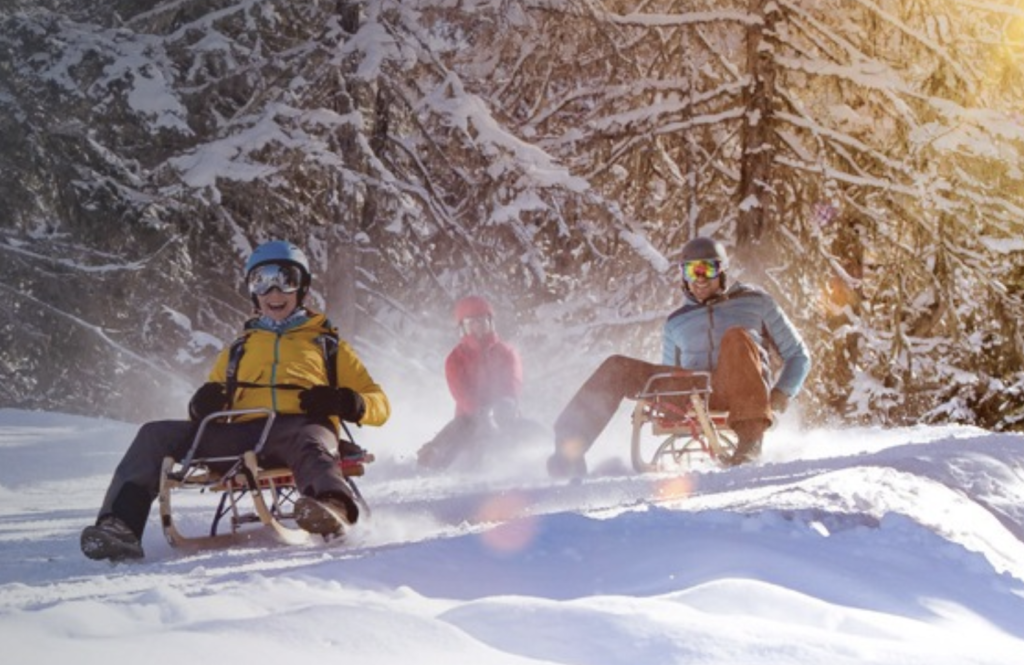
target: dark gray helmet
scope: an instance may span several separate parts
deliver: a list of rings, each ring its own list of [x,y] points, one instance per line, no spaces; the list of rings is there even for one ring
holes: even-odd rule
[[[685,263],[691,261],[703,259],[708,260],[713,260],[719,262],[720,270],[724,272],[728,267],[728,257],[723,245],[719,242],[707,237],[696,237],[688,242],[683,248],[680,262]]]

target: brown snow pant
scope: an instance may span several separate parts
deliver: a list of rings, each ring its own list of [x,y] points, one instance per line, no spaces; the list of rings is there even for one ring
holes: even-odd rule
[[[117,467],[98,515],[97,521],[109,515],[117,516],[141,539],[152,504],[159,492],[162,461],[168,455],[181,462],[192,445],[196,424],[188,421],[169,420],[149,422],[142,426]],[[356,504],[351,499],[351,489],[343,477],[332,454],[338,444],[338,438],[330,421],[302,415],[278,415],[260,455],[260,463],[269,467],[286,466],[291,470],[297,487],[303,494],[311,496],[335,496],[343,501],[358,515]],[[205,430],[196,457],[237,456],[254,447],[265,424],[264,419],[234,423],[211,423]]]
[[[623,399],[635,397],[654,373],[678,372],[681,368],[654,364],[628,357],[618,355],[607,358],[584,383],[555,421],[556,454],[567,460],[581,460],[618,409]],[[769,388],[765,382],[760,349],[746,331],[740,328],[729,328],[722,337],[718,362],[712,373],[712,391],[708,406],[713,410],[728,411],[728,424],[742,440],[759,440],[770,423],[772,415],[769,400]],[[668,390],[684,390],[694,385],[694,380],[681,377],[663,385]]]

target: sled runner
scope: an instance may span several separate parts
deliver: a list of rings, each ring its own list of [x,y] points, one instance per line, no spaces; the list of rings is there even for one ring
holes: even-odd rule
[[[651,376],[638,396],[632,419],[631,459],[633,468],[639,473],[689,468],[703,462],[722,467],[735,451],[736,435],[726,427],[727,413],[713,412],[707,408],[711,391],[711,375],[706,372],[680,372],[659,373]],[[686,377],[686,387],[680,387],[680,377]]]
[[[258,463],[258,456],[270,433],[276,414],[266,408],[214,412],[201,421],[189,451],[180,464],[168,456],[163,461],[158,499],[162,528],[167,541],[174,547],[180,546],[201,548],[218,547],[240,542],[259,531],[269,531],[274,538],[289,545],[307,542],[310,534],[294,525],[294,506],[300,495],[289,468],[262,468]],[[207,424],[221,418],[232,418],[251,414],[265,414],[266,420],[260,436],[251,449],[238,456],[199,458],[195,456]],[[172,498],[188,491],[217,494],[220,498],[207,535],[184,535],[173,515]],[[369,515],[369,509],[352,478],[364,475],[365,465],[373,462],[373,456],[352,443],[343,440],[338,447],[346,453],[339,456],[338,464],[363,515]]]

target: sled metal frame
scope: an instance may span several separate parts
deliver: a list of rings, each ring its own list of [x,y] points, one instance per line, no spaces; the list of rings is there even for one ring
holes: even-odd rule
[[[288,544],[308,542],[309,534],[293,524],[295,503],[300,494],[290,470],[286,468],[260,468],[258,457],[269,436],[277,414],[268,408],[212,412],[200,422],[189,451],[179,464],[170,456],[163,459],[158,499],[163,532],[171,547],[214,548],[239,543],[260,532],[269,532],[276,540]],[[259,437],[252,449],[236,456],[196,458],[196,453],[208,424],[222,418],[229,422],[243,415],[264,415],[266,421]],[[189,490],[221,494],[207,536],[187,536],[179,530],[173,516],[172,497],[179,492]],[[364,475],[366,465],[374,461],[373,455],[361,450],[357,453],[339,458],[337,463],[363,515],[369,515],[369,508],[352,478]],[[224,518],[228,518],[226,531],[219,532]]]
[[[711,411],[708,406],[711,389],[711,375],[707,372],[691,372],[679,371],[658,373],[651,376],[638,396],[632,417],[631,463],[635,471],[642,473],[692,468],[700,462],[710,461],[714,466],[724,467],[736,449],[736,434],[727,428],[727,412]],[[681,390],[668,390],[669,382],[684,377],[691,379],[695,383],[692,387]],[[652,442],[658,443],[651,453]]]

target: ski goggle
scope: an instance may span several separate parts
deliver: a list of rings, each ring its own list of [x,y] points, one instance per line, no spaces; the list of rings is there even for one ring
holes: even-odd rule
[[[462,319],[459,325],[464,334],[469,334],[475,328],[485,333],[491,331],[493,324],[490,315],[482,315],[480,316],[469,316]]]
[[[302,284],[302,271],[299,267],[294,265],[269,263],[258,266],[251,271],[247,278],[248,289],[251,295],[263,296],[275,288],[286,294],[298,291]]]
[[[699,278],[714,279],[720,275],[722,271],[720,262],[715,260],[701,259],[684,262],[681,265],[683,279],[690,284]]]

